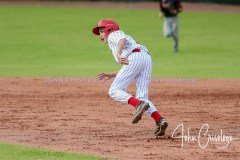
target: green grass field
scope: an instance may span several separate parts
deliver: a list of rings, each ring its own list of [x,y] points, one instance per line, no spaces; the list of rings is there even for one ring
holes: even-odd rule
[[[162,19],[158,19],[158,11],[150,10],[145,11],[135,10],[108,9],[108,13],[100,9],[91,8],[61,7],[5,7],[1,6],[0,11],[0,76],[94,76],[102,71],[117,71],[121,66],[115,62],[109,50],[107,45],[101,43],[98,38],[91,33],[91,30],[101,18],[112,18],[118,21],[124,31],[135,38],[139,42],[146,45],[150,51],[154,62],[153,77],[186,77],[209,78],[240,78],[240,33],[239,29],[240,23],[240,14],[214,13],[184,13],[180,15],[180,52],[176,54],[172,52],[172,39],[167,39],[163,37],[162,30]]]
[[[90,156],[84,155],[60,152],[52,152],[40,149],[25,147],[13,145],[5,144],[0,144],[0,159],[3,160],[105,160],[102,158],[98,158],[94,156]]]

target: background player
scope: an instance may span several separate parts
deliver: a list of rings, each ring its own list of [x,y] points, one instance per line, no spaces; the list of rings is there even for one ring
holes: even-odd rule
[[[162,17],[164,16],[164,22],[163,26],[164,36],[169,37],[173,37],[174,43],[173,49],[175,53],[179,51],[179,42],[178,29],[179,25],[178,14],[180,12],[182,12],[183,8],[182,4],[180,0],[159,0],[160,8],[159,16]]]
[[[121,30],[119,30],[119,25],[115,21],[108,19],[103,19],[98,23],[96,27],[92,30],[95,35],[99,35],[101,41],[108,45],[116,61],[122,64],[122,67],[118,73],[102,73],[98,75],[98,80],[107,80],[115,77],[115,78],[110,88],[109,93],[110,97],[120,102],[132,105],[136,110],[135,114],[132,120],[133,124],[137,123],[141,118],[144,112],[146,111],[147,115],[151,116],[155,120],[156,124],[156,129],[154,133],[157,136],[161,136],[165,135],[165,129],[167,128],[168,124],[165,119],[161,116],[151,101],[148,100],[148,90],[149,84],[151,80],[152,62],[151,56],[149,54],[147,48],[142,45],[138,44],[131,36],[127,35]],[[136,98],[126,92],[128,86],[132,81],[136,82]]]

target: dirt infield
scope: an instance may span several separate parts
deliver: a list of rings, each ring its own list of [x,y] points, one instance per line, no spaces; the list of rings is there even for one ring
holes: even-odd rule
[[[159,6],[158,2],[142,2],[138,3],[114,2],[28,2],[30,1],[22,2],[15,1],[15,2],[8,1],[2,2],[0,1],[0,6],[52,6],[56,7],[56,6],[60,7],[64,6],[75,7],[88,7],[109,8],[114,8],[135,9],[143,9],[154,10],[158,11],[159,10]],[[184,2],[184,9],[185,11],[196,12],[217,12],[236,13],[240,13],[240,5],[225,5],[221,4],[201,3],[190,3]]]
[[[77,82],[60,80],[61,82],[52,79],[36,78],[2,78],[0,80],[0,142],[37,146],[51,149],[85,153],[115,158],[132,160],[147,159],[155,160],[162,159],[237,159],[240,155],[240,139],[240,79],[226,80],[221,79],[207,80],[202,80],[196,79],[188,81],[184,80],[176,81],[172,79],[164,79],[159,83],[155,82],[150,85],[150,97],[160,111],[169,122],[169,126],[166,137],[156,139],[153,135],[155,127],[153,120],[145,115],[141,121],[135,125],[131,124],[131,119],[134,113],[133,107],[127,105],[121,104],[110,99],[107,94],[110,83],[102,83],[82,79]],[[175,128],[183,122],[184,127],[184,135],[187,135],[187,128],[191,127],[189,135],[197,138],[203,124],[209,124],[208,134],[221,135],[221,129],[223,135],[234,138],[225,149],[219,149],[215,146],[222,147],[227,144],[219,141],[210,141],[205,149],[200,148],[198,141],[194,141],[184,142],[181,149],[182,139],[173,139],[171,136]],[[204,146],[207,142],[206,136],[201,136],[201,145]],[[181,131],[179,128],[174,136],[181,136]],[[128,89],[133,94],[135,87],[133,85]]]

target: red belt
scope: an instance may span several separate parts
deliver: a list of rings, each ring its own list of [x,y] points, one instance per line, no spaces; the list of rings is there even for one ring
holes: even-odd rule
[[[134,48],[136,49],[132,50],[132,52],[140,52],[142,51],[138,48]]]

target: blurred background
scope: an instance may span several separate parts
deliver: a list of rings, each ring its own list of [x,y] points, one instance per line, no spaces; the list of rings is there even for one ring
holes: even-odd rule
[[[0,0],[0,76],[84,76],[88,76],[95,77],[100,71],[113,72],[118,70],[122,66],[115,62],[109,50],[107,45],[101,43],[98,37],[94,36],[91,31],[100,19],[107,18],[111,18],[115,20],[119,23],[122,30],[133,37],[139,42],[147,46],[153,58],[154,65],[153,72],[153,77],[184,77],[207,78],[240,78],[240,32],[239,28],[240,24],[240,0],[183,0],[183,5],[184,11],[179,14],[180,27],[179,31],[180,37],[180,52],[176,54],[172,50],[172,39],[168,39],[163,36],[163,19],[159,18],[159,2],[147,0],[135,0],[115,1],[111,0],[69,1],[64,1],[28,0],[22,1]]]
[[[0,0],[1,1],[90,1],[94,2],[103,1],[121,2],[144,2],[153,1],[157,2],[159,0]],[[182,0],[182,2],[190,2],[192,3],[197,2],[212,3],[216,3],[231,4],[240,4],[240,0]]]

